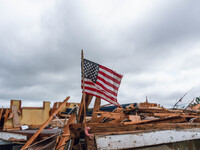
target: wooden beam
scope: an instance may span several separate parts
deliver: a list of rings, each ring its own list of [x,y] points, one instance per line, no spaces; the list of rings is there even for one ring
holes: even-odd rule
[[[135,130],[136,126],[139,129],[144,130],[147,128],[144,126],[151,126],[165,124],[169,123],[174,124],[172,123],[177,124],[178,122],[180,126],[180,124],[185,124],[184,122],[188,121],[187,120],[187,118],[181,117],[167,117],[169,118],[164,118],[152,120],[145,120],[138,122],[132,122],[114,123],[115,124],[107,123],[89,123],[86,125],[92,129],[90,130],[92,134],[99,132],[110,132],[115,131],[115,132],[119,131],[123,131],[127,130],[130,131]],[[73,124],[70,126],[70,130],[76,128],[80,128],[83,126],[80,124]],[[198,124],[199,125],[200,127],[200,124]]]
[[[17,106],[13,105],[12,107],[13,121],[13,127],[16,128],[20,127],[21,125],[18,113],[18,109]]]
[[[99,112],[95,112],[95,114],[99,114],[103,117],[104,117],[112,119],[119,119],[124,118],[127,116],[123,113],[111,112],[101,111],[97,111]]]
[[[81,118],[83,111],[83,106],[84,108],[83,103],[83,95],[82,93],[82,97],[79,109],[78,116],[78,123],[83,123],[81,122]]]
[[[3,108],[2,106],[0,113],[0,122],[3,114]]]
[[[93,96],[94,95],[91,95],[87,94],[86,97],[86,101],[87,99],[86,104],[86,105],[87,110],[92,100]]]
[[[66,143],[70,138],[69,137],[70,133],[69,126],[70,124],[75,123],[76,118],[76,114],[74,112],[69,119],[68,123],[66,123],[68,124],[64,126],[63,132],[61,136],[60,140],[56,149],[59,150],[64,150],[65,146],[64,146]]]
[[[101,98],[97,97],[96,97],[94,106],[92,114],[92,117],[90,122],[93,123],[95,122],[97,118],[97,114],[95,112],[99,111],[101,103]]]
[[[7,121],[9,112],[9,109],[6,109],[6,111],[4,115],[4,125],[6,121]]]
[[[181,129],[194,128],[198,128],[200,127],[200,123],[161,123],[157,124],[153,123],[143,124],[131,124],[127,125],[119,123],[114,124],[104,123],[88,123],[87,126],[91,128],[90,131],[91,133],[95,135],[98,134],[107,134],[105,133],[113,134],[117,134],[121,132],[125,132],[123,133],[130,132],[136,132],[138,131],[143,132],[149,130],[160,130],[177,129]],[[82,124],[71,124],[70,127],[70,131],[73,132],[74,135],[79,135],[75,133],[78,132],[78,128],[79,130],[82,126]],[[76,136],[75,138],[77,138]]]
[[[6,130],[6,128],[5,124],[8,119],[9,111],[9,109],[6,109],[6,111],[4,115],[4,123],[3,130]]]
[[[182,114],[180,113],[154,113],[153,115],[157,117],[166,117],[179,116]]]
[[[37,131],[27,142],[21,149],[22,150],[26,149],[26,147],[27,147],[32,144],[32,143],[38,136],[42,131],[49,123],[54,117],[54,114],[55,116],[66,103],[69,99],[71,97],[67,97],[63,102],[58,108],[58,109],[55,110],[55,111],[49,118],[39,129],[38,131],[37,129]]]
[[[55,102],[51,111],[51,115],[52,115],[57,107],[57,102]]]
[[[200,108],[200,104],[195,105],[192,109],[193,110],[198,110]]]
[[[79,123],[83,123],[84,117],[84,111],[83,107],[84,109],[83,100],[83,94],[82,97],[81,103],[79,108],[78,119]],[[86,94],[85,99],[87,108],[86,106],[86,111],[88,107],[93,97],[93,96]]]

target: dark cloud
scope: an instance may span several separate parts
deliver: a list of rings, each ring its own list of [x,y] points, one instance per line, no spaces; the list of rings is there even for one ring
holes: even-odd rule
[[[179,95],[181,95],[194,84],[198,84],[197,76],[200,72],[195,76],[189,73],[194,66],[198,70],[198,59],[199,53],[195,51],[190,52],[190,46],[193,45],[194,49],[198,49],[199,31],[200,20],[198,16],[200,10],[198,1],[191,2],[187,1],[166,1],[161,3],[155,0],[153,7],[144,13],[138,14],[131,7],[137,6],[143,8],[139,3],[123,3],[123,8],[120,0],[114,5],[110,3],[98,2],[97,4],[89,3],[67,1],[45,2],[23,2],[15,7],[6,2],[1,5],[0,14],[0,49],[1,53],[0,58],[0,101],[7,101],[11,99],[21,99],[27,102],[35,102],[35,104],[43,100],[52,100],[50,101],[62,100],[69,95],[72,97],[72,101],[80,101],[81,94],[80,85],[80,67],[81,49],[84,48],[84,53],[86,58],[106,66],[124,75],[119,93],[119,103],[125,103],[145,100],[145,96],[148,96],[152,101],[171,106]],[[191,80],[193,78],[197,79],[196,83]],[[140,19],[134,19],[135,15]],[[125,12],[128,10],[133,10],[130,12]],[[22,9],[19,8],[25,5]]]

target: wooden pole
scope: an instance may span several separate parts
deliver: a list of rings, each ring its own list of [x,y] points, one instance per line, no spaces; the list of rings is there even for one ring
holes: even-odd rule
[[[83,100],[84,114],[84,126],[86,129],[86,105],[85,102],[86,104],[85,99],[85,92],[84,79],[84,63],[83,58],[84,60],[83,48],[81,52],[82,66],[82,75],[83,89]]]
[[[101,102],[101,98],[97,97],[96,97],[94,106],[92,114],[92,117],[90,122],[93,123],[95,123],[96,119],[98,114],[94,113],[97,112],[100,108]]]
[[[194,102],[195,98],[193,98],[193,100],[186,106],[184,110],[185,110]]]
[[[194,87],[189,91],[187,92],[177,101],[177,103],[175,103],[174,107],[173,105],[173,110],[177,105],[177,104],[182,101],[182,100],[188,93],[192,91]]]
[[[67,125],[64,126],[63,130],[64,130],[62,135],[61,136],[60,141],[59,139],[59,143],[56,149],[59,150],[64,150],[65,146],[62,146],[66,144],[66,140],[67,142],[70,138],[70,134],[69,125],[73,123],[75,123],[76,117],[76,113],[72,113],[71,116],[68,121]]]
[[[66,103],[69,99],[71,97],[67,97],[63,102],[58,108],[58,109],[55,110],[55,111],[49,118],[37,131],[27,142],[21,149],[22,150],[26,149],[26,148],[31,145],[29,144],[33,144],[32,143],[42,131],[49,123],[54,117],[54,114],[55,116]]]
[[[0,122],[2,117],[3,111],[3,107],[1,108],[0,117]]]

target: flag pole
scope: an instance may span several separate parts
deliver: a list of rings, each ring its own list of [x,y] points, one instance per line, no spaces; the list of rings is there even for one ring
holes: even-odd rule
[[[86,104],[85,99],[85,92],[84,79],[84,62],[83,61],[84,57],[83,50],[82,48],[81,53],[82,67],[82,75],[83,89],[83,98],[84,112],[84,126],[86,129],[86,105],[85,102]]]

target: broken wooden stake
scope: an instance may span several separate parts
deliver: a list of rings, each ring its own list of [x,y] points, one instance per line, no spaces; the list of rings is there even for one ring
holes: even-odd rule
[[[64,126],[64,130],[62,135],[61,136],[60,140],[57,147],[57,150],[59,149],[60,150],[64,150],[65,147],[64,146],[67,140],[68,142],[70,134],[69,126],[70,124],[75,123],[76,118],[76,114],[74,112],[69,119],[68,123],[66,123],[68,124]]]
[[[71,97],[67,97],[59,107],[59,108],[54,111],[54,112],[49,118],[39,129],[38,131],[37,129],[37,131],[27,142],[21,149],[21,150],[25,150],[28,146],[32,144],[32,143],[38,136],[42,131],[49,123],[53,118],[55,113],[55,116],[66,103],[69,99]]]

